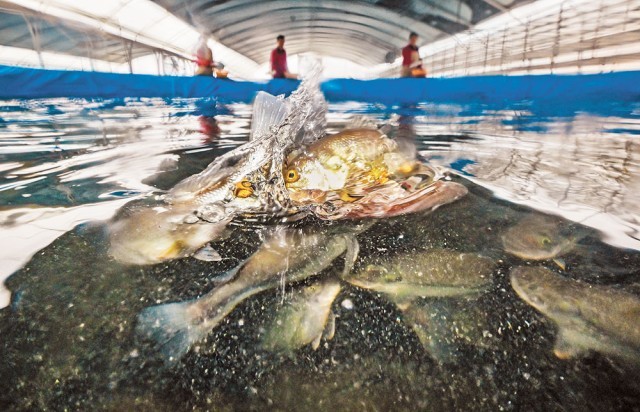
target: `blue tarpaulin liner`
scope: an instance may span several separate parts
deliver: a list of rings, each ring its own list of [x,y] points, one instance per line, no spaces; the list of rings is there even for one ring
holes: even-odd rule
[[[322,90],[329,101],[356,101],[389,104],[408,104],[420,102],[457,102],[498,103],[528,100],[542,101],[595,103],[606,101],[640,102],[640,71],[577,75],[471,76],[452,78],[354,80],[350,79],[335,79],[322,82]],[[236,81],[206,77],[163,76],[35,69],[0,65],[0,98],[38,98],[61,97],[102,98],[142,97],[185,98],[210,97],[229,102],[250,102],[258,91],[263,90],[275,95],[291,93],[300,84],[294,80],[275,79],[265,83]]]

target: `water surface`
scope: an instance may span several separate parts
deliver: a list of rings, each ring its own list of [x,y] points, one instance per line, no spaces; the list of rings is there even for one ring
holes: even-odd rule
[[[229,238],[213,244],[224,260],[204,263],[191,257],[143,267],[122,266],[108,256],[107,221],[127,203],[153,197],[204,168],[217,156],[249,140],[251,107],[243,104],[222,105],[211,100],[175,99],[74,100],[53,99],[0,102],[0,277],[7,280],[0,315],[1,350],[0,404],[6,409],[201,410],[251,409],[438,410],[513,410],[532,409],[631,410],[640,406],[638,365],[599,352],[563,361],[553,354],[556,326],[516,296],[508,281],[513,266],[543,265],[566,277],[609,286],[637,294],[640,269],[640,105],[611,103],[589,108],[546,107],[527,102],[507,107],[461,104],[396,107],[355,103],[330,104],[328,133],[341,130],[353,117],[363,115],[381,124],[387,122],[416,136],[418,152],[428,161],[454,170],[453,179],[470,189],[467,197],[430,213],[378,221],[371,229],[357,235],[361,248],[357,269],[370,258],[444,248],[483,254],[496,262],[493,287],[473,301],[436,298],[426,301],[436,322],[431,332],[440,345],[424,346],[399,309],[382,295],[344,284],[332,307],[336,317],[335,336],[315,350],[307,346],[287,356],[269,353],[258,345],[271,317],[287,296],[307,283],[290,285],[249,298],[177,364],[167,369],[153,350],[134,336],[136,314],[148,306],[198,297],[215,287],[218,275],[232,268],[255,251],[263,238],[259,229],[237,227]],[[578,248],[564,256],[565,270],[550,261],[530,262],[504,252],[501,234],[530,215],[558,215],[565,224],[575,223],[584,233]],[[337,261],[324,275],[341,271],[343,261]]]

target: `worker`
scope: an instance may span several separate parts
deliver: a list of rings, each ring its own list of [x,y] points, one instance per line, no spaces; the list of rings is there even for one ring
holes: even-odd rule
[[[212,50],[208,47],[206,36],[201,35],[198,42],[195,53],[196,57],[195,61],[197,66],[194,74],[197,76],[211,76],[215,73],[216,78],[228,78],[228,71],[224,69],[224,65],[221,63],[215,63],[213,60]]]
[[[401,77],[426,77],[426,71],[422,65],[422,61],[419,54],[419,49],[417,45],[418,38],[418,34],[412,31],[409,37],[409,43],[402,50],[402,58]]]
[[[207,40],[205,36],[200,36],[196,49],[195,54],[196,58],[195,62],[197,66],[194,74],[197,76],[213,76],[213,57],[212,52],[207,43]]]
[[[284,48],[285,39],[285,35],[277,35],[277,47],[272,50],[270,58],[271,68],[271,75],[275,78],[280,78],[297,79],[297,75],[289,72],[288,69],[286,52]]]

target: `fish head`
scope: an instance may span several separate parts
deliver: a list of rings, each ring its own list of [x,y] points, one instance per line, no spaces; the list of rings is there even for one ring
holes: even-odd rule
[[[386,265],[377,264],[373,263],[374,264],[368,264],[364,269],[357,272],[352,272],[347,275],[345,280],[357,286],[375,290],[378,289],[376,286],[393,284],[402,281],[402,276],[399,275],[392,270]]]
[[[512,287],[521,298],[543,314],[556,320],[560,318],[579,317],[580,315],[579,305],[575,300],[571,288],[571,282],[545,268],[539,267],[519,267],[512,270],[510,278]]]
[[[342,162],[336,157],[324,161],[310,153],[302,153],[289,157],[283,169],[283,177],[287,188],[293,201],[323,201],[319,198],[321,193],[333,190],[337,190],[345,186],[349,171],[346,163]]]
[[[109,254],[121,263],[137,265],[155,264],[164,261],[187,256],[195,251],[208,242],[222,236],[229,220],[222,220],[217,223],[209,223],[198,220],[193,213],[180,212],[165,208],[143,209],[135,212],[128,217],[112,223],[109,228],[110,245]]]
[[[502,237],[502,241],[505,251],[523,259],[532,260],[544,260],[551,259],[564,254],[571,250],[575,246],[576,240],[571,234],[563,232],[558,223],[538,217],[526,218],[516,225],[507,230]]]
[[[311,307],[320,309],[321,308],[325,308],[331,305],[340,291],[341,287],[339,282],[335,280],[330,280],[328,281],[319,283],[315,283],[311,285],[303,291],[304,298]]]

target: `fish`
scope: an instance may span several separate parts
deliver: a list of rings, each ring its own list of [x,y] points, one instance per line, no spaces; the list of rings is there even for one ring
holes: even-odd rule
[[[586,236],[586,231],[573,230],[571,227],[567,227],[561,220],[554,217],[534,214],[526,217],[505,232],[502,236],[502,242],[505,251],[522,259],[529,260],[542,260],[555,259],[568,253],[574,249],[577,243],[582,237]]]
[[[232,279],[201,297],[190,301],[164,304],[147,308],[137,316],[137,334],[154,342],[167,362],[171,363],[181,358],[193,344],[202,340],[242,301],[260,292],[278,287],[281,283],[300,281],[316,274],[329,267],[334,260],[346,252],[345,260],[347,267],[343,270],[350,270],[350,266],[355,259],[352,255],[357,252],[357,242],[352,233],[340,231],[336,233],[316,228],[302,229],[279,227],[263,243],[256,252],[235,268],[228,277]]]
[[[294,296],[282,306],[278,310],[273,320],[266,328],[266,332],[262,340],[262,345],[272,351],[289,353],[309,344],[314,350],[318,348],[322,339],[331,340],[335,332],[335,316],[330,309],[341,288],[340,282],[335,279],[326,279],[312,284],[294,292]]]
[[[401,148],[396,141],[390,139],[378,129],[362,128],[346,129],[339,133],[323,138],[304,148],[289,154],[283,168],[284,181],[291,201],[296,206],[306,206],[315,216],[325,220],[373,218],[382,218],[435,209],[440,206],[454,201],[467,194],[467,188],[458,183],[442,180],[443,174],[441,170],[422,163],[415,156],[415,150],[405,147],[411,145],[406,138]]]
[[[503,341],[500,320],[501,315],[499,308],[488,306],[482,302],[454,297],[449,298],[427,299],[411,303],[408,307],[401,308],[403,322],[413,330],[423,346],[435,360],[441,363],[456,362],[460,360],[459,355],[466,349],[472,347],[484,350],[496,351],[510,350],[508,344]]]
[[[217,158],[202,172],[183,180],[163,195],[163,202],[155,207],[141,208],[130,211],[127,217],[118,219],[109,225],[110,245],[110,255],[122,263],[142,265],[157,263],[191,255],[210,241],[222,239],[226,232],[225,228],[235,217],[250,213],[289,214],[288,210],[281,209],[275,200],[275,190],[269,182],[268,166],[277,152],[288,146],[277,147],[277,135],[271,130],[283,123],[289,114],[288,103],[283,99],[260,91],[254,104],[252,130],[249,142]]]
[[[121,263],[132,265],[145,265],[154,264],[164,261],[189,256],[200,249],[209,241],[223,238],[227,232],[227,224],[232,220],[228,217],[220,220],[216,223],[209,223],[198,219],[191,208],[175,208],[158,206],[153,208],[142,208],[131,211],[127,216],[110,223],[108,229],[110,242],[109,255]]]
[[[610,286],[595,285],[561,276],[543,267],[518,267],[512,270],[510,277],[511,285],[520,298],[555,323],[558,329],[553,353],[559,358],[564,359],[576,357],[591,351],[598,352],[634,362],[640,363],[640,297]]]
[[[276,152],[284,150],[288,145],[278,146],[277,135],[270,130],[284,123],[289,111],[287,102],[283,99],[261,91],[254,101],[250,141],[217,158],[203,171],[187,178],[175,185],[164,197],[165,202],[172,204],[191,204],[196,208],[222,204],[228,213],[236,209],[244,211],[261,209],[270,198],[266,196],[258,196],[264,193],[258,189],[270,180],[267,170]]]
[[[411,253],[407,253],[392,257],[387,257],[376,259],[357,272],[344,275],[343,279],[354,286],[382,293],[402,308],[418,298],[427,297],[471,296],[479,294],[487,290],[492,283],[493,279],[492,275],[496,265],[491,259],[472,253],[461,253],[457,251],[444,249],[433,249]]]
[[[368,188],[382,185],[395,176],[406,176],[417,168],[416,160],[405,157],[400,152],[396,143],[378,130],[369,128],[345,129],[336,134],[325,137],[302,149],[295,150],[288,155],[283,170],[285,185],[292,200],[298,203],[317,203],[326,201],[333,194],[347,201],[356,201]]]

